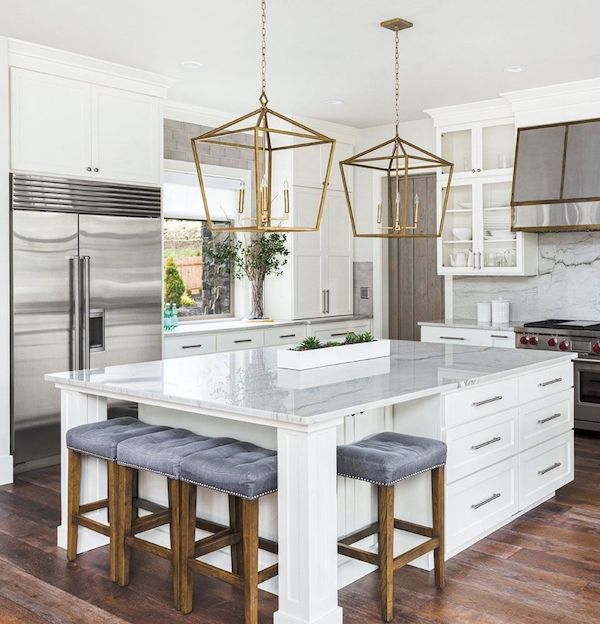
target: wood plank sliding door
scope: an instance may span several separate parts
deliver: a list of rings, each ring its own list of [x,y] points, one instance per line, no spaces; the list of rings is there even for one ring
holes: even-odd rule
[[[437,240],[433,239],[390,239],[388,247],[389,311],[389,335],[390,339],[420,340],[420,329],[417,322],[444,318],[444,285],[443,278],[437,275]],[[437,218],[436,211],[436,175],[412,176],[409,182],[409,201],[414,202],[415,195],[419,196],[422,218],[427,220],[427,228],[435,231]],[[384,187],[384,198],[388,197]]]

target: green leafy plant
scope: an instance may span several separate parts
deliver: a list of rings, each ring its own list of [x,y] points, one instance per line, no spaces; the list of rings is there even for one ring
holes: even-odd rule
[[[349,332],[346,334],[344,342],[329,341],[323,344],[318,337],[310,336],[306,338],[297,346],[293,350],[298,351],[302,351],[319,349],[346,345],[370,342],[374,341],[374,338],[369,331],[359,334],[353,332]]]
[[[346,334],[344,344],[355,344],[375,341],[372,335],[369,331],[359,334],[353,332],[349,332]]]
[[[193,298],[188,292],[184,292],[180,299],[180,305],[187,307],[191,307],[196,305],[196,301]]]
[[[294,350],[301,351],[319,349],[324,347],[319,338],[315,336],[309,336],[302,341]]]
[[[165,286],[165,303],[174,304],[179,307],[181,303],[182,296],[185,292],[185,285],[183,280],[175,263],[174,259],[171,255],[167,260],[165,270],[164,284]]]

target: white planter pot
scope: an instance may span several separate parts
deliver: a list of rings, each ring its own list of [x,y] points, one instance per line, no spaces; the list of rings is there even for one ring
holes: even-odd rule
[[[277,355],[277,363],[279,368],[302,370],[342,364],[364,360],[386,357],[390,355],[390,340],[377,340],[371,342],[329,347],[318,349],[302,351],[295,351],[291,349],[279,349]]]

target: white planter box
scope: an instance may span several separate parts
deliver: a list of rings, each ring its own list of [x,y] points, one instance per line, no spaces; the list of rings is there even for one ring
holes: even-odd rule
[[[295,351],[291,349],[278,349],[277,358],[278,367],[297,370],[303,370],[327,366],[330,366],[365,360],[390,356],[390,340],[377,340],[371,342],[346,345],[303,351]]]

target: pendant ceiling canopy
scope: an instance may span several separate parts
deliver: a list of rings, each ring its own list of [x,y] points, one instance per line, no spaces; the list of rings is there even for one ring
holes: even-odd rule
[[[394,31],[395,35],[395,134],[391,139],[340,162],[340,167],[345,194],[353,230],[354,237],[389,238],[432,238],[441,236],[448,199],[453,169],[453,164],[438,156],[403,139],[399,135],[399,32],[414,25],[410,22],[398,17],[381,23],[382,27]],[[363,231],[358,227],[345,171],[349,167],[384,172],[385,185],[384,200],[374,207],[375,231]],[[419,196],[415,195],[413,200],[409,191],[410,175],[438,172],[442,169],[448,171],[448,182],[444,191],[438,216],[425,215],[421,209]]]
[[[191,139],[192,146],[208,227],[213,231],[244,232],[264,233],[269,232],[307,232],[319,230],[321,224],[335,147],[335,140],[269,108],[266,92],[266,0],[261,1],[262,28],[261,33],[261,66],[262,88],[259,100],[259,108],[219,127]],[[207,155],[248,161],[253,171],[251,189],[246,189],[242,182],[238,194],[238,214],[236,221],[225,224],[224,212],[219,205],[211,205],[207,200],[202,161]],[[290,203],[290,184],[284,173],[290,170],[292,150],[303,150],[303,160],[314,158],[316,168],[322,166],[323,181],[321,190],[295,207],[293,216]]]

